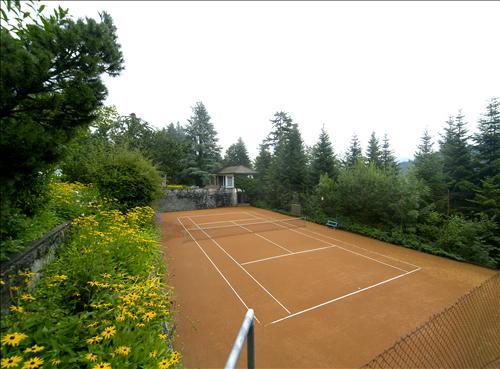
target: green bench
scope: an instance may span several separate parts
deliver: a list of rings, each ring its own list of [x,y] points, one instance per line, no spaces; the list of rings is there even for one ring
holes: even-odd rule
[[[333,228],[337,228],[337,224],[338,224],[336,220],[329,220],[326,222],[326,226]]]

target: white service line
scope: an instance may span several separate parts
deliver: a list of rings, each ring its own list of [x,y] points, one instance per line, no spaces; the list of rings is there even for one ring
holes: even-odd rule
[[[293,254],[293,252],[284,247],[265,237],[255,232],[254,232],[247,228],[242,225],[237,224],[236,222],[231,222],[237,226],[241,227],[242,229],[246,230],[252,234],[254,234],[259,237],[282,249],[286,251],[290,254]]]
[[[273,223],[273,224],[281,222],[296,220],[301,220],[298,218],[285,218],[287,219],[277,220],[271,220],[273,221],[266,220],[257,222],[247,223],[243,224],[243,226],[252,225],[264,224]],[[191,221],[194,225],[202,230],[221,229],[227,228],[232,226],[225,225],[219,226],[206,227],[202,228],[201,229],[200,224],[196,223],[191,220]],[[200,230],[193,228],[189,228],[189,230]],[[234,221],[228,221],[227,220],[226,223],[230,223]],[[242,225],[235,223],[239,226],[241,226]],[[189,217],[186,218],[190,219]]]
[[[332,248],[336,248],[338,246],[332,245],[334,246],[329,246],[318,248],[301,251],[290,253],[292,254],[287,254],[279,255],[251,261],[243,263],[240,265],[245,265],[254,263],[261,262],[274,259],[291,256],[294,255],[318,251]]]
[[[416,272],[422,268],[418,268],[413,270],[397,276],[383,281],[373,285],[364,288],[333,299],[317,305],[303,310],[289,315],[283,318],[278,319],[266,325],[274,324],[282,321],[296,316],[316,309],[326,305],[346,298],[365,291],[392,281],[410,274]]]
[[[302,235],[329,245],[334,246],[347,252],[349,252],[362,257],[376,262],[387,266],[404,272],[409,272],[406,270],[387,263],[381,261],[370,257],[345,248],[335,244],[329,242],[299,231],[295,229],[285,227],[277,222],[276,223],[277,225],[283,228]]]
[[[186,228],[179,218],[177,218],[178,221],[187,232],[206,257],[228,285],[237,297],[246,308],[248,310],[249,308],[242,298],[239,295],[224,275],[219,269],[217,266],[208,255],[197,241]],[[256,320],[260,325],[260,322],[255,314],[255,318]]]
[[[206,232],[198,226],[199,230],[200,230],[207,235],[212,242],[213,242],[239,267],[256,283],[270,296],[286,311],[290,314],[291,312],[279,301],[258,281],[243,267],[214,239]],[[192,221],[188,216],[187,218],[192,222]]]

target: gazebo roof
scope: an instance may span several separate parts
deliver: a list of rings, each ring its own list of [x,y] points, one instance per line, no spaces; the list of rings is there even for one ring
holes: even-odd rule
[[[216,173],[217,175],[232,174],[256,174],[257,172],[247,167],[242,165],[237,165],[239,166],[229,166],[222,169]]]

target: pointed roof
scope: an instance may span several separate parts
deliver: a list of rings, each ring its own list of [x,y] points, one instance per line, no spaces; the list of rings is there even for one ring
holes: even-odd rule
[[[242,165],[237,165],[239,166],[229,166],[222,169],[216,173],[217,175],[232,174],[256,174],[257,172],[247,167]]]

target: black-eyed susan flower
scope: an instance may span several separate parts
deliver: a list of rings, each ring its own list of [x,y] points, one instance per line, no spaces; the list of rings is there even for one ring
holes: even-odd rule
[[[16,355],[11,357],[2,358],[0,362],[0,367],[3,368],[16,368],[22,359],[22,357]]]
[[[11,332],[13,333],[8,333],[2,337],[1,342],[6,345],[13,346],[18,346],[20,342],[24,339],[28,337],[28,336],[23,333],[15,332]]]
[[[102,331],[101,336],[107,339],[108,339],[115,335],[116,333],[116,328],[113,326],[111,326],[106,328]]]
[[[158,368],[161,369],[168,369],[170,367],[171,363],[168,359],[165,359],[161,360],[158,364]]]
[[[32,296],[32,295],[28,293],[23,293],[25,294],[21,294],[20,299],[24,301],[32,301],[36,299]]]
[[[24,307],[20,306],[11,305],[9,308],[10,311],[19,313],[23,313],[25,311]]]
[[[119,346],[115,351],[116,354],[126,356],[131,352],[131,348],[127,346]]]
[[[87,343],[92,345],[94,344],[98,344],[103,338],[100,336],[95,336],[93,337],[92,337],[86,340]]]
[[[159,333],[159,338],[165,340],[166,340],[168,336],[166,335],[168,334],[165,334],[161,333],[160,335]]]
[[[43,346],[39,346],[35,344],[34,346],[27,348],[23,351],[26,353],[37,353],[43,351],[45,347]]]
[[[154,358],[156,358],[157,354],[157,351],[153,351],[149,353],[149,357]]]
[[[156,312],[152,311],[145,313],[143,317],[144,320],[148,321],[155,317],[157,315]]]
[[[61,360],[57,358],[52,358],[54,359],[50,359],[52,360],[50,361],[53,366],[57,366],[61,364]]]
[[[91,362],[96,362],[97,360],[97,356],[95,354],[91,353],[87,353],[85,356],[85,359]]]
[[[170,362],[173,364],[179,363],[180,362],[180,358],[181,356],[179,352],[175,351],[174,351],[171,356],[170,358]]]
[[[24,362],[22,369],[36,369],[40,367],[44,362],[45,361],[41,358],[37,357],[34,357]]]
[[[101,363],[96,364],[91,368],[94,369],[111,369],[111,367],[110,363],[105,362],[101,362]]]

